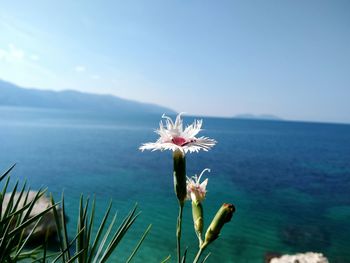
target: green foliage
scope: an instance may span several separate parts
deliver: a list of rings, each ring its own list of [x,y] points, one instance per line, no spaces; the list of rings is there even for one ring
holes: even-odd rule
[[[124,236],[133,224],[140,213],[136,213],[137,206],[136,205],[122,221],[119,226],[116,225],[117,213],[112,217],[111,223],[107,224],[108,219],[109,219],[112,206],[112,202],[110,202],[102,220],[98,225],[98,229],[94,237],[92,235],[95,217],[95,197],[91,203],[91,210],[88,209],[90,202],[89,198],[85,202],[82,195],[80,199],[79,210],[79,214],[77,222],[77,226],[76,235],[70,243],[67,234],[67,230],[64,203],[64,197],[62,194],[62,212],[60,217],[56,208],[53,208],[55,216],[61,253],[57,256],[53,262],[56,262],[59,258],[64,262],[93,263],[101,263],[106,262],[123,238]],[[130,262],[136,253],[146,236],[150,230],[151,226],[149,226],[132,252],[126,262]],[[71,250],[75,245],[75,253],[71,254]],[[53,205],[55,201],[51,198]],[[113,233],[112,231],[117,227],[117,228]]]
[[[58,210],[58,205],[51,195],[51,205],[37,215],[29,217],[36,202],[45,194],[46,190],[40,189],[32,200],[28,202],[29,188],[27,191],[25,182],[20,192],[16,195],[17,189],[19,184],[18,181],[10,191],[11,193],[6,207],[3,207],[5,194],[9,190],[10,172],[14,166],[13,166],[0,176],[0,183],[6,179],[5,183],[0,194],[0,262],[16,262],[23,260],[34,262],[56,262],[99,263],[106,262],[120,243],[127,232],[141,213],[137,211],[137,205],[132,209],[119,225],[116,224],[117,212],[113,217],[109,224],[110,215],[112,206],[112,202],[110,202],[102,220],[98,225],[97,232],[93,236],[93,229],[95,225],[95,197],[91,203],[91,209],[89,209],[90,199],[84,200],[83,195],[80,199],[76,233],[71,241],[68,235],[64,200],[64,196],[62,193],[61,206],[61,211]],[[43,245],[31,250],[25,249],[41,219],[47,213],[53,213],[56,224],[59,253],[48,253],[48,232]],[[151,224],[146,230],[126,261],[128,263],[132,260],[150,230]],[[24,202],[21,208],[18,207],[21,202]]]
[[[18,180],[11,189],[11,193],[6,201],[5,196],[9,188],[10,179],[9,174],[15,165],[13,166],[0,176],[0,182],[5,181],[4,185],[0,194],[0,262],[16,262],[22,259],[31,258],[36,258],[40,251],[40,247],[34,249],[30,251],[25,251],[24,248],[32,236],[43,215],[49,212],[56,203],[34,216],[30,217],[34,205],[45,192],[46,190],[40,189],[32,200],[28,201],[28,197],[30,189],[26,189],[26,182],[16,196],[16,194],[19,184]],[[20,202],[22,204],[20,209],[19,206]],[[31,230],[27,233],[29,228]]]

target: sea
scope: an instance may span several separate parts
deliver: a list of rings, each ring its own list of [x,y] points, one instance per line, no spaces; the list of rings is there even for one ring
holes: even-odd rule
[[[264,258],[270,255],[311,251],[323,253],[332,262],[350,262],[350,125],[283,121],[245,120],[203,117],[203,129],[200,134],[214,139],[219,143],[208,152],[187,154],[187,176],[198,174],[207,167],[212,170],[203,177],[208,178],[207,197],[203,203],[205,230],[222,203],[233,203],[237,209],[231,221],[224,226],[218,239],[208,247],[204,254],[211,254],[206,262],[264,262]],[[173,188],[172,167],[172,155],[171,151],[155,152],[137,150],[142,143],[157,141],[157,135],[154,131],[158,128],[161,115],[127,115],[47,109],[0,107],[0,171],[4,171],[16,162],[12,175],[13,182],[17,179],[23,183],[25,179],[32,189],[46,188],[58,201],[64,191],[66,211],[69,220],[68,227],[70,237],[74,238],[80,195],[84,195],[84,200],[96,198],[96,222],[100,222],[109,201],[113,201],[112,213],[118,212],[117,225],[136,203],[141,213],[111,257],[110,262],[125,262],[147,227],[152,223],[152,228],[132,262],[160,262],[170,255],[170,262],[176,262],[176,244],[175,231],[178,206]],[[184,211],[182,239],[182,248],[188,248],[188,263],[192,261],[198,249],[198,243],[193,228],[190,203],[186,202]],[[196,117],[184,116],[184,124],[191,124]]]

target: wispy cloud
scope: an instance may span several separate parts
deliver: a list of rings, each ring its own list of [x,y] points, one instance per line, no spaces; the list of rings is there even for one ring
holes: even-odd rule
[[[82,72],[86,71],[86,67],[81,65],[76,65],[78,66],[75,66],[74,70],[77,72]]]
[[[18,62],[22,62],[26,61],[28,62],[33,61],[37,61],[39,60],[39,56],[36,54],[31,54],[28,52],[20,48],[13,44],[8,44],[7,48],[0,49],[0,60],[4,60],[7,62],[13,63]]]
[[[24,57],[24,52],[23,50],[18,48],[13,44],[9,44],[9,55],[14,58],[17,59],[23,59]]]
[[[24,59],[25,55],[25,53],[22,49],[18,48],[13,44],[8,44],[8,47],[5,49],[0,49],[0,59],[3,59],[9,61],[21,60]]]

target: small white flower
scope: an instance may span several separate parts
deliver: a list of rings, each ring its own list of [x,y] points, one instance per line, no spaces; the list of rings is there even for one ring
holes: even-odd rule
[[[165,124],[161,120],[159,129],[155,131],[160,137],[156,142],[152,143],[145,143],[139,148],[141,151],[146,150],[153,150],[151,151],[160,150],[171,150],[173,151],[180,150],[184,153],[191,152],[197,152],[201,150],[207,151],[216,144],[215,140],[205,137],[195,137],[201,130],[202,124],[202,120],[195,120],[193,124],[190,125],[183,129],[183,122],[181,118],[182,113],[178,114],[174,123],[171,118],[163,114],[162,118],[166,119]]]
[[[208,178],[206,179],[201,183],[200,184],[200,180],[202,176],[206,171],[210,172],[210,169],[206,168],[201,173],[199,177],[196,175],[191,178],[188,178],[187,176],[187,199],[189,199],[196,203],[201,202],[203,201],[206,195],[206,187],[208,182]]]

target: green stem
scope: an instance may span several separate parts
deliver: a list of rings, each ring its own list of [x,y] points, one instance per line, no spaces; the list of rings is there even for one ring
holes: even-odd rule
[[[193,262],[193,263],[197,263],[200,257],[204,250],[204,247],[203,246],[201,247],[200,248]]]
[[[201,247],[203,243],[203,240],[200,232],[196,231],[196,234],[198,238],[199,243],[199,247]]]
[[[184,204],[183,203],[179,203],[179,214],[177,220],[177,229],[176,233],[177,241],[177,253],[178,263],[182,262],[181,261],[181,249],[180,245],[181,237],[182,219],[183,209]]]

